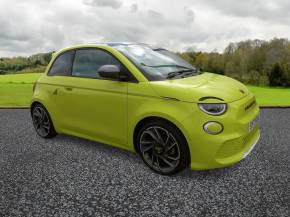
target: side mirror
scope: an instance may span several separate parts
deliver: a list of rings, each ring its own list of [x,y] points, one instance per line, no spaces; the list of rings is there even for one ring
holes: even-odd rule
[[[100,76],[106,78],[110,79],[119,80],[120,78],[120,70],[118,66],[114,65],[104,65],[100,67],[97,72]]]

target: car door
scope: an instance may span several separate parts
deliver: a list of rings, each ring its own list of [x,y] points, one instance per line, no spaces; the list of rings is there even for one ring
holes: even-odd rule
[[[46,107],[48,110],[53,121],[55,128],[56,126],[57,131],[61,131],[63,128],[63,123],[65,123],[65,112],[63,111],[63,107],[66,102],[61,100],[65,99],[61,90],[63,90],[65,86],[63,86],[67,83],[67,79],[71,74],[72,66],[75,52],[74,50],[70,50],[62,53],[57,56],[53,61],[48,71],[47,76],[41,83],[42,87],[42,93],[44,93],[42,97],[46,103]]]
[[[101,66],[111,64],[117,65],[122,68],[122,64],[113,56],[105,50],[89,48],[90,49],[79,49],[75,51],[74,61],[71,72],[71,76],[62,77],[62,86],[57,95],[56,105],[58,109],[59,114],[62,118],[62,126],[63,132],[96,140],[101,142],[113,144],[117,146],[125,146],[127,142],[127,82],[122,82],[115,80],[108,80],[101,77],[97,72]]]

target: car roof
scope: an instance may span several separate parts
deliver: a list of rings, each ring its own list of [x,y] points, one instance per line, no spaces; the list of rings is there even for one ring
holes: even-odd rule
[[[165,50],[165,49],[155,45],[151,44],[136,42],[100,42],[102,43],[98,43],[96,44],[102,45],[106,45],[111,47],[122,46],[138,45],[142,46],[146,46],[154,50],[162,49]]]
[[[145,45],[149,46],[149,44],[136,42],[101,42],[96,44],[99,44],[111,46],[116,46],[121,45],[125,46],[134,45]]]
[[[145,46],[150,48],[153,50],[167,50],[161,47],[150,44],[135,42],[101,42],[99,43],[81,44],[79,44],[67,47],[57,51],[52,51],[53,55],[57,56],[62,53],[69,50],[86,47],[103,46],[107,46],[116,49],[117,46],[127,46],[134,45]]]

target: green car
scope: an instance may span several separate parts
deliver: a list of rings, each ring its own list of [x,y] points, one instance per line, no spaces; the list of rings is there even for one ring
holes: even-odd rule
[[[260,138],[259,109],[254,96],[244,85],[237,81],[225,76],[209,73],[201,72],[175,54],[165,49],[145,44],[131,43],[105,43],[80,45],[67,48],[55,53],[45,73],[34,85],[31,112],[33,123],[37,133],[42,137],[47,138],[55,137],[58,133],[67,134],[92,140],[122,148],[130,151],[139,153],[145,164],[155,172],[166,175],[177,173],[189,165],[193,170],[210,169],[224,167],[238,162],[247,156]]]

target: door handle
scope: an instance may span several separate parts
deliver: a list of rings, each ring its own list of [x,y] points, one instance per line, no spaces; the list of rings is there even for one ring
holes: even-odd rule
[[[65,87],[65,90],[70,91],[72,91],[72,88],[70,87]]]

